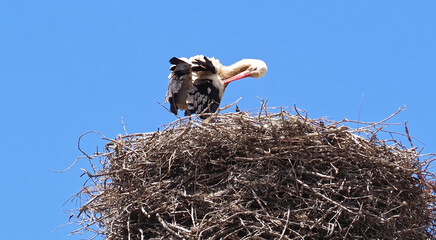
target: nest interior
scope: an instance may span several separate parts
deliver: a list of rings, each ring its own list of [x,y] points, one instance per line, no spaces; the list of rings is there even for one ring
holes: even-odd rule
[[[82,203],[76,214],[79,227],[74,233],[92,232],[108,239],[326,239],[428,239],[435,237],[435,193],[429,178],[435,176],[423,169],[425,164],[414,149],[407,149],[397,142],[378,140],[375,134],[383,124],[369,124],[358,129],[352,129],[339,122],[329,122],[312,119],[283,110],[276,113],[267,113],[266,108],[263,113],[249,114],[245,112],[218,114],[205,121],[187,118],[177,120],[160,131],[150,133],[119,136],[108,143],[106,152],[88,156],[92,165],[92,171],[87,171],[89,178],[79,194]],[[356,132],[366,133],[369,137],[360,137]]]

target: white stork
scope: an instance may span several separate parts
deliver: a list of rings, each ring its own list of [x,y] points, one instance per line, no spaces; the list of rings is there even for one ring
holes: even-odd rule
[[[169,60],[171,64],[169,77],[168,91],[166,95],[165,102],[170,103],[170,111],[177,115],[178,109],[185,110],[185,117],[193,114],[208,113],[212,113],[217,110],[223,96],[225,90],[228,84],[233,81],[248,77],[259,78],[265,75],[267,68],[266,64],[262,60],[252,59],[243,59],[229,66],[223,66],[218,59],[212,58],[208,58],[202,55],[198,55],[188,59],[186,58],[178,58],[174,57]]]

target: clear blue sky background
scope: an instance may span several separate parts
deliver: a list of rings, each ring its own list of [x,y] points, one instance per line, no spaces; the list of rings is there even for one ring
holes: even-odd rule
[[[245,79],[231,84],[224,97],[222,104],[229,104],[242,96],[239,107],[244,110],[258,108],[260,104],[256,97],[269,98],[269,106],[297,106],[307,111],[312,118],[327,116],[336,120],[344,118],[357,120],[362,102],[360,121],[380,121],[406,104],[407,109],[390,122],[408,122],[410,133],[425,144],[424,153],[436,152],[435,104],[436,76],[436,1],[428,1],[172,1],[57,1],[53,0],[29,1],[2,0],[0,4],[0,95],[1,125],[0,212],[0,239],[82,239],[83,236],[66,237],[75,227],[69,226],[50,232],[68,220],[69,214],[65,211],[78,206],[67,200],[80,189],[85,177],[80,178],[80,168],[89,168],[86,160],[82,160],[68,172],[60,174],[48,171],[65,169],[81,154],[77,149],[77,138],[86,131],[97,130],[112,139],[124,131],[120,120],[123,116],[128,133],[154,131],[161,125],[176,119],[156,102],[164,102],[170,58],[202,54],[219,58],[223,64],[230,64],[242,58],[262,58],[269,66],[268,74],[260,79]],[[84,149],[91,153],[105,145],[96,135],[90,135],[83,140]]]

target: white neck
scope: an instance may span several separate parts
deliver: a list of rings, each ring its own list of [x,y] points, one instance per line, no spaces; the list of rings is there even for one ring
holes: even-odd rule
[[[219,73],[222,79],[226,79],[242,72],[246,70],[252,65],[254,61],[259,61],[255,59],[243,59],[229,66],[223,66],[220,70],[222,71]]]

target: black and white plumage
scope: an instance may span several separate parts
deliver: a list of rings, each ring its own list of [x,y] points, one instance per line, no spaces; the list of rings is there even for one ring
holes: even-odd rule
[[[223,66],[216,58],[208,58],[202,55],[198,55],[188,59],[186,58],[178,58],[174,57],[170,59],[171,66],[170,71],[168,89],[165,100],[170,103],[170,109],[172,113],[177,114],[178,109],[185,110],[185,117],[192,114],[211,113],[216,112],[223,96],[225,89],[230,82],[247,77],[251,77],[258,78],[263,76],[267,70],[267,66],[263,61],[255,59],[244,59],[230,66]]]

